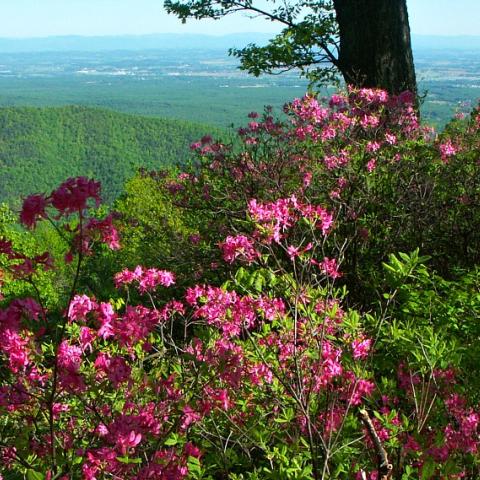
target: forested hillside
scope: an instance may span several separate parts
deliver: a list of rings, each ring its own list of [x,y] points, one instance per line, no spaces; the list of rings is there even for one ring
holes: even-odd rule
[[[181,163],[188,155],[190,143],[211,131],[211,127],[182,121],[147,118],[94,108],[71,106],[59,108],[0,108],[0,201],[16,204],[21,197],[33,191],[47,191],[66,178],[78,175],[93,177],[102,182],[104,200],[108,202],[120,193],[126,180],[140,167],[159,169],[163,166]]]

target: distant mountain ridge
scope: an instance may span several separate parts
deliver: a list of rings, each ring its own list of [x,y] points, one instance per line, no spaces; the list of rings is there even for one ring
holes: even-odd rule
[[[183,162],[189,157],[189,145],[213,128],[180,120],[168,120],[125,114],[103,109],[73,106],[48,108],[18,107],[0,108],[0,200],[18,206],[20,198],[32,193],[49,192],[68,177],[77,176],[87,176],[102,181],[102,198],[109,203],[122,192],[125,181],[132,177],[139,168],[160,169]]]
[[[96,51],[164,49],[168,50],[189,49],[202,49],[227,50],[232,47],[241,48],[250,43],[266,44],[273,34],[252,32],[250,33],[235,33],[220,36],[193,34],[174,34],[170,33],[162,34],[134,35],[102,36],[57,36],[33,38],[0,38],[0,53],[40,52],[55,51]],[[413,34],[412,38],[413,48],[435,50],[441,49],[456,50],[475,50],[480,49],[480,36],[443,36],[417,35]]]
[[[55,51],[99,51],[165,49],[169,50],[180,49],[209,49],[226,50],[233,47],[241,48],[250,43],[266,43],[271,36],[270,34],[256,33],[236,33],[220,36],[193,34],[158,34],[142,35],[96,36],[58,36],[34,38],[0,38],[0,52],[9,53]]]

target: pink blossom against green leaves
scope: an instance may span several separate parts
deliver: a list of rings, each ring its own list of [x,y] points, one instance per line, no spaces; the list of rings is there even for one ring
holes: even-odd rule
[[[121,286],[130,284],[134,281],[138,281],[143,274],[143,267],[138,267],[133,271],[129,271],[131,270],[126,269],[116,274],[114,279],[116,288],[120,288]]]
[[[263,383],[272,384],[274,376],[272,371],[263,363],[258,363],[260,364],[252,365],[250,368],[249,374],[251,382],[255,385],[258,385]]]
[[[97,306],[96,316],[98,327],[97,335],[104,339],[114,336],[114,329],[113,325],[117,318],[112,306],[110,303],[102,302]]]
[[[40,315],[43,313],[42,308],[35,299],[28,297],[27,298],[17,299],[13,300],[10,304],[8,310],[15,318],[19,319],[21,315],[33,320],[39,320]]]
[[[299,222],[303,218],[313,222],[317,228],[321,230],[324,236],[328,233],[333,224],[333,214],[321,206],[300,202],[294,195],[287,199],[280,199],[275,202],[261,204],[254,199],[249,201],[249,213],[253,221],[259,225],[265,232],[267,242],[274,242],[279,243],[286,234],[288,230]],[[258,234],[262,236],[262,230],[258,230]]]
[[[354,129],[360,127],[366,133],[377,129],[390,122],[398,127],[408,136],[415,135],[419,128],[418,120],[410,96],[405,93],[398,96],[389,97],[384,91],[376,89],[358,89],[350,88],[348,96],[334,95],[328,104],[328,108],[321,106],[316,97],[307,95],[301,99],[296,99],[285,107],[285,111],[292,116],[292,121],[295,127],[294,134],[299,141],[310,139],[315,142],[329,142],[349,133]],[[390,135],[390,144],[395,143]]]
[[[68,217],[73,214],[78,214],[83,221],[72,228],[68,223],[64,224],[63,228],[72,235],[70,249],[66,254],[65,259],[67,263],[73,261],[75,252],[85,255],[91,255],[93,242],[99,240],[113,250],[118,250],[120,246],[118,233],[113,223],[113,215],[107,215],[104,219],[86,218],[85,215],[92,204],[98,207],[100,203],[100,183],[96,182],[85,177],[70,178],[63,183],[47,197],[39,194],[29,196],[24,200],[20,217],[21,222],[30,229],[34,229],[39,220],[49,218],[48,210],[52,210],[49,220],[64,221],[68,222]],[[16,269],[19,275],[30,275],[33,271],[32,259],[24,258],[23,264],[12,265],[11,269]],[[43,261],[46,269],[51,267],[51,263]],[[37,257],[35,261],[42,264],[41,258]]]
[[[364,399],[370,397],[373,393],[375,389],[375,384],[371,380],[365,379],[358,379],[351,375],[349,379],[351,383],[350,388],[346,391],[345,398],[348,401],[350,405],[356,406],[362,404]]]
[[[120,345],[131,347],[146,339],[149,335],[161,321],[161,317],[158,311],[139,305],[137,306],[127,306],[123,315],[116,318],[113,323],[113,333],[115,338],[119,341]]]
[[[381,149],[381,144],[375,141],[368,141],[365,150],[369,153],[374,153]]]
[[[94,364],[97,371],[97,378],[101,379],[105,377],[111,382],[116,389],[120,384],[130,380],[131,368],[127,363],[125,359],[119,356],[115,356],[111,357],[107,354],[100,353],[97,357]]]
[[[82,361],[82,351],[80,347],[73,345],[69,344],[65,339],[60,345],[58,351],[58,365],[63,369],[73,372],[78,372],[80,368]]]
[[[188,405],[186,405],[183,409],[183,414],[180,427],[180,430],[187,430],[189,426],[196,423],[201,419],[201,415],[194,410]]]
[[[377,164],[376,159],[371,159],[367,162],[366,167],[366,168],[369,173],[373,172],[376,168]]]
[[[312,250],[313,246],[312,242],[309,242],[308,244],[303,247],[296,247],[290,244],[287,248],[287,253],[290,259],[293,260],[294,258],[304,254],[309,251]]]
[[[145,271],[142,277],[139,282],[139,291],[142,292],[153,289],[160,285],[165,287],[169,287],[175,283],[175,277],[173,273],[168,271],[151,268]]]
[[[95,332],[94,330],[88,327],[82,326],[80,328],[79,341],[83,352],[87,351],[92,352],[93,348],[92,344],[94,343],[96,337]]]
[[[395,145],[397,142],[397,138],[395,134],[387,132],[386,134],[385,132],[385,140],[388,144],[393,145]]]
[[[121,473],[122,464],[117,461],[117,453],[112,448],[106,447],[102,447],[98,449],[89,449],[86,454],[86,459],[82,466],[82,471],[84,480],[97,480],[98,476],[104,473]]]
[[[42,218],[46,218],[47,216],[46,208],[48,207],[49,203],[48,199],[43,195],[37,194],[28,196],[24,201],[20,215],[20,220],[22,224],[29,228],[34,228],[38,220]]]
[[[334,432],[337,432],[340,428],[346,415],[346,410],[343,406],[341,407],[334,407],[329,411],[325,413],[324,412],[320,413],[319,418],[320,423],[324,426],[324,430],[325,434],[329,435]]]
[[[330,108],[336,107],[340,109],[344,108],[347,106],[348,100],[344,95],[338,94],[334,94],[330,97],[329,104]]]
[[[327,257],[323,257],[325,258],[320,262],[313,259],[311,260],[312,264],[317,265],[324,274],[328,277],[334,279],[340,278],[343,274],[339,271],[339,267],[336,259],[332,259]]]
[[[238,258],[244,261],[248,264],[254,261],[259,256],[257,251],[255,249],[253,241],[244,235],[238,235],[234,236],[228,236],[224,241],[219,244],[222,251],[224,260],[229,263],[233,263]]]
[[[369,88],[365,88],[357,89],[353,87],[349,87],[349,97],[350,101],[354,101],[357,107],[374,107],[378,104],[383,105],[387,104],[390,100],[389,95],[386,91],[379,89]],[[411,103],[410,96],[408,102],[404,94],[403,94],[398,98],[402,103]]]
[[[288,111],[292,111],[297,117],[303,121],[307,121],[312,123],[317,124],[322,122],[328,118],[329,111],[324,107],[320,104],[314,96],[307,96],[302,99],[295,99],[288,107]]]
[[[163,480],[183,480],[188,476],[187,458],[181,454],[177,454],[175,450],[171,449],[169,450],[161,450],[156,452],[153,458],[153,462],[149,465],[141,469],[138,476],[138,480],[156,479]]]
[[[457,154],[458,150],[456,146],[454,146],[454,145],[450,139],[449,139],[439,145],[439,149],[441,154],[442,161],[445,163],[448,162],[448,159],[453,156]]]
[[[339,152],[331,155],[325,155],[323,161],[325,165],[328,170],[333,170],[337,168],[340,168],[346,165],[349,161],[349,154],[344,149]]]
[[[25,370],[31,363],[30,357],[29,338],[23,336],[17,331],[7,328],[2,328],[0,331],[0,349],[8,357],[8,368],[14,373],[18,373]]]
[[[68,311],[68,317],[70,321],[86,320],[87,314],[93,311],[97,308],[96,302],[91,300],[87,295],[75,295],[70,303]]]
[[[296,258],[294,257],[298,257],[300,253],[300,248],[292,245],[289,245],[287,248],[287,253],[290,259],[293,260]]]
[[[313,175],[312,172],[306,172],[303,177],[303,187],[306,188],[311,184],[312,179]]]
[[[139,292],[142,293],[155,290],[159,286],[169,287],[175,283],[175,275],[171,272],[154,268],[145,269],[138,265],[133,271],[126,269],[120,272],[115,275],[115,283],[117,288],[136,282]]]
[[[62,215],[67,215],[76,212],[82,212],[87,208],[88,202],[91,198],[97,206],[100,204],[100,183],[93,180],[90,180],[85,177],[78,177],[76,178],[71,178],[64,182],[55,190],[51,193],[51,205]]]
[[[359,338],[354,340],[351,344],[352,351],[353,353],[353,357],[355,360],[364,359],[369,355],[372,342],[370,338]]]
[[[92,219],[91,218],[85,227],[84,236],[85,234],[93,238],[100,237],[101,241],[105,244],[112,250],[116,250],[120,249],[120,241],[117,229],[115,227],[113,224],[113,219],[112,215],[109,215],[102,220]]]

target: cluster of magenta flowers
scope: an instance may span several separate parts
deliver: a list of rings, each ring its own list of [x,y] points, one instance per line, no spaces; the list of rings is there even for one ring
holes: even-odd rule
[[[375,368],[379,353],[378,330],[387,322],[383,316],[369,331],[364,315],[346,306],[340,286],[348,273],[343,262],[344,253],[336,235],[343,222],[356,222],[359,208],[341,203],[358,176],[375,177],[386,163],[402,162],[401,143],[418,139],[430,143],[443,169],[466,147],[458,140],[433,138],[430,131],[419,125],[412,95],[391,96],[377,89],[348,90],[324,103],[309,95],[284,107],[290,122],[277,122],[269,109],[263,117],[252,111],[248,125],[238,132],[244,147],[241,153],[207,136],[191,146],[213,176],[232,179],[241,191],[242,229],[220,228],[213,244],[218,260],[232,274],[224,284],[205,281],[197,272],[188,271],[193,280],[183,291],[177,283],[181,275],[157,265],[122,269],[110,280],[116,288],[114,298],[97,298],[96,292],[76,287],[85,256],[94,254],[97,241],[114,250],[121,248],[113,214],[100,219],[91,210],[100,204],[100,184],[84,177],[69,179],[49,195],[34,194],[25,199],[19,220],[31,230],[41,221],[50,221],[69,244],[65,262],[78,261],[77,273],[64,305],[50,309],[38,298],[16,298],[0,307],[0,416],[5,426],[0,445],[0,462],[5,471],[52,480],[146,479],[177,480],[200,477],[198,471],[224,476],[228,469],[227,452],[235,451],[233,465],[242,455],[252,463],[262,460],[273,471],[280,444],[304,456],[311,465],[304,472],[327,470],[340,451],[354,452],[341,467],[349,478],[376,480],[382,478],[376,457],[380,447],[399,449],[401,462],[421,476],[432,461],[451,469],[450,479],[466,477],[454,464],[458,457],[480,454],[480,413],[460,391],[460,374],[450,367],[434,368],[429,376],[405,362],[396,362],[388,379],[377,379]],[[57,268],[48,252],[30,257],[19,252],[9,239],[0,239],[0,253],[12,278],[34,284],[36,272]],[[192,196],[206,203],[215,201],[215,185],[194,171],[165,178],[165,188],[181,206]],[[264,139],[276,139],[281,146],[267,160],[258,153]],[[190,247],[204,249],[209,237],[188,231]],[[315,184],[328,181],[327,196],[315,195]],[[362,160],[356,172],[349,170],[355,155]],[[358,228],[362,241],[368,241],[369,230]],[[368,409],[367,422],[359,421],[358,412]]]

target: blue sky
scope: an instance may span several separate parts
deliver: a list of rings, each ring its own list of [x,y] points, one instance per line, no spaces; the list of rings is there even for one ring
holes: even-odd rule
[[[237,32],[275,32],[278,28],[275,24],[257,19],[251,19],[237,15],[217,21],[190,21],[184,26],[174,17],[166,14],[162,8],[163,0],[0,0],[0,37],[27,37],[74,34],[81,35],[102,35],[164,33],[168,32],[187,33],[223,34]],[[412,32],[418,34],[445,35],[480,35],[480,0],[407,0]]]

